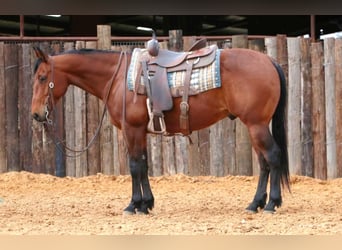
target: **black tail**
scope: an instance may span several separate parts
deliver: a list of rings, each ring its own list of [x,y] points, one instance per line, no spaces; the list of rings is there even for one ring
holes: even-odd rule
[[[278,73],[280,81],[281,89],[280,98],[276,109],[272,119],[272,133],[275,140],[281,151],[281,181],[282,185],[287,187],[290,192],[290,182],[288,158],[287,141],[285,125],[285,109],[287,101],[286,100],[287,96],[286,83],[286,79],[283,71],[279,64],[273,61],[273,65],[274,65]]]

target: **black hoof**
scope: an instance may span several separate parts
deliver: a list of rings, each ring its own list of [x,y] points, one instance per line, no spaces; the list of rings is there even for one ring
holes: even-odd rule
[[[124,214],[127,215],[132,215],[137,213],[140,214],[149,214],[149,210],[152,210],[154,206],[154,199],[150,199],[152,200],[137,202],[131,201],[131,202],[128,207],[124,209]]]
[[[154,205],[154,199],[153,199],[146,201],[142,201],[141,206],[140,204],[140,208],[137,209],[137,212],[141,214],[149,214],[149,211],[153,209]]]
[[[253,202],[245,209],[247,212],[256,213],[258,212],[258,205],[255,203]]]
[[[266,192],[261,199],[254,199],[246,209],[246,211],[255,213],[258,212],[258,208],[263,209],[265,207],[267,196]]]
[[[264,213],[272,213],[272,214],[276,212],[275,208],[277,207],[277,208],[281,206],[281,199],[274,200],[270,199],[266,206],[264,210]]]
[[[140,203],[134,202],[135,201],[131,201],[131,202],[128,206],[128,207],[123,210],[125,211],[123,211],[125,215],[131,215],[136,214],[136,209],[140,207]]]

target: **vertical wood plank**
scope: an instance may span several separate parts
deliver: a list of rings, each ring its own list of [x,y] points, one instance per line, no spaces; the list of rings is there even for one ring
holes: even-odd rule
[[[183,51],[184,49],[183,38],[183,34],[182,30],[170,30],[169,33],[169,40],[168,47],[170,50],[177,51]]]
[[[223,121],[223,138],[225,138],[223,145],[224,151],[224,157],[225,175],[237,175],[238,173],[237,168],[235,151],[236,147],[235,148],[236,142],[235,130],[236,128],[236,120],[230,120],[229,118],[225,118]]]
[[[74,93],[74,106],[75,128],[75,148],[79,150],[80,150],[86,146],[86,126],[85,111],[86,113],[85,106],[86,108],[85,99],[85,93],[82,89],[78,88],[75,88]],[[82,153],[77,157],[75,159],[75,165],[76,177],[82,177],[87,175],[88,174],[87,167],[87,155],[86,153]]]
[[[264,53],[265,51],[265,39],[252,39],[254,40],[249,40],[248,43],[248,48],[254,50]]]
[[[149,135],[150,147],[150,153],[151,163],[150,167],[151,167],[153,172],[153,176],[159,176],[163,175],[163,165],[162,167],[163,162],[162,157],[162,137],[161,135],[151,134]]]
[[[210,175],[215,176],[223,176],[224,174],[224,169],[223,152],[224,150],[223,145],[225,137],[224,139],[223,135],[223,123],[224,122],[220,121],[210,127],[210,166]]]
[[[118,153],[119,158],[118,160],[120,164],[120,174],[125,175],[130,173],[129,165],[127,148],[123,137],[123,132],[122,134],[121,130],[116,129],[117,133],[118,149]],[[150,164],[149,166],[151,166]]]
[[[175,142],[176,172],[179,173],[188,174],[188,156],[189,158],[188,149],[188,138],[181,136],[175,136]],[[183,38],[183,34],[182,30],[170,30],[169,33],[169,38],[168,49],[172,50],[173,51],[183,51],[184,49]]]
[[[200,157],[199,156],[200,162],[199,166],[195,166],[195,167],[199,167],[199,172],[198,170],[199,175],[210,175],[210,131],[209,127],[204,129],[198,131],[198,149]]]
[[[162,136],[162,163],[163,173],[166,174],[173,175],[177,173],[176,168],[176,164],[175,145],[175,140],[173,136]],[[159,47],[166,50],[168,45],[167,42],[161,42]]]
[[[265,46],[266,54],[273,59],[277,61],[277,37],[268,37],[266,38],[265,39]]]
[[[8,172],[7,171],[7,166],[6,145],[6,113],[4,112],[0,112],[0,165],[0,173]],[[5,62],[4,51],[5,49],[4,42],[0,42],[0,110],[4,110],[6,109],[5,90]]]
[[[113,129],[115,129],[111,123],[108,113],[106,113],[101,130],[100,135],[100,140],[101,162],[101,169],[103,174],[109,175],[114,173],[113,156]],[[97,25],[97,35],[98,39],[97,48],[103,50],[111,50],[111,29],[109,25]],[[102,111],[104,103],[100,101],[99,106]]]
[[[302,153],[300,128],[301,120],[300,122],[301,114],[301,96],[300,89],[301,85],[300,60],[300,42],[299,38],[287,38],[288,50],[288,99],[287,103],[288,107],[287,123],[288,133],[288,139],[289,169],[292,174],[300,175],[302,171],[301,170],[301,157]]]
[[[101,112],[103,112],[99,110],[99,102],[98,98],[93,95],[86,93],[86,109],[87,115],[86,113],[87,135],[87,140],[88,144],[93,137],[99,124],[100,120]],[[88,167],[89,175],[94,175],[101,172],[100,150],[100,146],[99,135],[95,140],[92,146],[87,150]],[[86,42],[85,47],[89,49],[97,49],[97,42]],[[118,168],[113,167],[117,170]],[[115,152],[114,155],[115,158]]]
[[[210,175],[217,176],[224,176],[225,172],[224,150],[224,142],[226,138],[223,137],[224,133],[223,130],[223,126],[224,122],[222,120],[218,122],[209,127],[210,133],[210,156],[209,154],[210,164],[209,168],[210,170]],[[216,43],[211,43],[214,44],[218,44]]]
[[[191,47],[196,41],[196,36],[185,36],[187,37],[183,37],[183,49],[184,51],[188,51]]]
[[[342,40],[340,37],[339,39],[335,39],[335,75],[336,97],[335,101],[336,113],[336,160],[337,158],[336,166],[337,168],[333,175],[335,177],[333,178],[338,178],[342,177],[342,130],[341,126],[342,122]]]
[[[98,37],[97,44],[97,48],[103,50],[111,50],[111,26],[109,25],[97,25],[97,39]]]
[[[300,38],[301,54],[301,103],[302,108],[301,115],[301,125],[302,147],[302,170],[301,174],[308,176],[313,177],[313,168],[314,164],[313,151],[312,124],[312,89],[311,66],[310,43],[310,39]]]
[[[6,105],[5,109],[6,117],[6,143],[7,165],[8,171],[20,171],[19,152],[19,142],[18,119],[18,46],[15,44],[5,44],[5,95]]]
[[[335,43],[335,38],[328,38],[324,40],[324,54],[325,76],[325,84],[326,118],[326,132],[327,154],[327,178],[329,179],[337,177],[336,152],[336,131],[335,92],[335,55],[334,51]]]
[[[74,112],[75,118],[75,139],[76,149],[80,150],[84,148],[87,144],[86,137],[87,126],[86,121],[86,95],[85,91],[79,88],[75,88],[74,97],[74,102],[75,108]],[[76,177],[82,177],[88,175],[87,153],[82,153],[75,159]],[[81,41],[77,41],[74,47],[78,50],[84,48],[85,48],[85,42]]]
[[[75,118],[74,113],[75,115],[74,96],[75,86],[69,86],[64,98],[64,109],[65,133],[66,143],[67,147],[71,148],[75,148]],[[69,176],[75,177],[76,175],[76,159],[73,157],[67,157],[66,160],[66,175]],[[72,42],[68,42],[64,43],[64,51],[66,51],[70,50],[74,48],[74,43]]]
[[[119,150],[118,133],[118,129],[113,129],[113,158],[114,160],[113,165],[114,171],[113,169],[113,174],[117,176],[121,174],[120,171],[120,163]],[[96,169],[97,172],[101,172],[101,168],[100,163],[101,165],[100,158],[101,153],[100,150],[99,143],[97,143],[98,145],[98,152],[96,149],[96,154],[98,154],[96,162],[93,162],[95,171],[95,166],[98,166]],[[88,160],[89,162],[89,158],[88,156]],[[98,138],[97,141],[99,142]],[[127,163],[124,164],[127,165]]]
[[[240,175],[253,175],[252,160],[252,150],[248,130],[244,124],[240,120],[236,120],[236,161],[238,173]],[[246,35],[236,35],[232,37],[232,48],[248,48],[248,40]]]
[[[172,175],[176,174],[176,165],[175,158],[174,141],[174,137],[172,136],[162,136],[162,161],[163,173],[167,175]]]
[[[31,51],[32,49],[30,44],[20,44],[18,53],[19,63],[19,101],[18,105],[19,109],[19,142],[20,140],[19,149],[20,169],[27,171],[32,172],[32,153],[31,149],[32,137],[32,118],[30,114],[31,101],[32,97],[32,91],[31,58]]]
[[[200,158],[199,147],[200,149],[199,138],[199,133],[198,131],[194,131],[190,136],[192,143],[193,144],[189,144],[188,151],[189,149],[189,164],[188,169],[190,177],[191,176],[196,176],[200,175],[201,171],[199,170],[201,169]]]
[[[276,54],[277,58],[276,59],[279,64],[282,68],[283,69],[287,84],[288,82],[288,54],[287,43],[287,39],[286,35],[285,35],[280,34],[276,36],[277,46],[277,50]]]
[[[176,171],[177,173],[188,174],[188,138],[186,137],[177,135],[176,137],[175,135],[175,144],[176,166]]]
[[[323,46],[321,42],[311,43],[311,53],[312,75],[312,120],[313,142],[313,146],[314,164],[313,169],[315,178],[323,179],[327,178],[326,140],[325,107],[325,97],[324,74],[324,64]]]

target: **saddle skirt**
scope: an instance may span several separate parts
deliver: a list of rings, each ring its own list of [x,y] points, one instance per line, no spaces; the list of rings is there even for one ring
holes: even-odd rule
[[[196,68],[193,69],[191,74],[190,83],[189,95],[195,95],[208,90],[215,88],[221,87],[220,70],[220,51],[218,48],[215,52],[215,57],[212,63],[207,66]],[[141,74],[141,61],[149,57],[148,51],[146,49],[136,48],[133,51],[132,56],[127,75],[127,86],[130,91],[135,91],[139,94],[146,95],[146,90],[143,77]],[[167,79],[171,94],[174,97],[181,97],[183,93],[184,80],[186,75],[186,71],[182,70],[178,70],[180,71],[167,72]],[[150,72],[148,73],[152,74],[155,72]]]

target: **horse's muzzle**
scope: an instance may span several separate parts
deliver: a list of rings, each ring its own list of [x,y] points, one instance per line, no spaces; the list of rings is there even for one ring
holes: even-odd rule
[[[33,119],[34,119],[39,122],[43,122],[46,121],[46,115],[44,114],[43,116],[38,114],[39,113],[33,113],[32,115]]]

